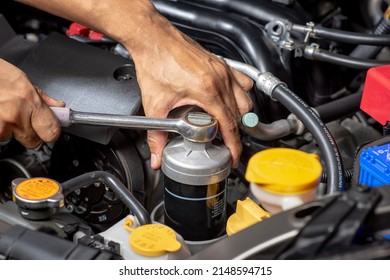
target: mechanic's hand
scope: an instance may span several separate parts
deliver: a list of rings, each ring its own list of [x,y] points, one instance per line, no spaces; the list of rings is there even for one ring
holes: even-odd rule
[[[8,141],[13,137],[27,148],[36,148],[42,141],[49,142],[53,142],[59,137],[61,129],[59,122],[48,106],[52,106],[63,107],[65,104],[49,97],[41,90],[33,86],[25,74],[21,70],[0,58],[0,141]]]
[[[247,93],[251,88],[253,84],[252,80],[235,70],[228,67],[223,60],[209,53],[188,37],[174,29],[167,34],[163,34],[152,39],[154,48],[144,53],[137,51],[132,54],[136,67],[137,77],[142,94],[142,100],[146,116],[150,117],[165,118],[172,109],[184,105],[196,105],[215,117],[218,121],[221,134],[232,155],[232,166],[235,167],[238,163],[239,157],[242,150],[237,123],[241,115],[249,111],[252,106],[252,102]],[[160,167],[162,158],[162,152],[167,140],[167,133],[154,131],[148,131],[148,141],[151,152],[151,166],[156,169]]]

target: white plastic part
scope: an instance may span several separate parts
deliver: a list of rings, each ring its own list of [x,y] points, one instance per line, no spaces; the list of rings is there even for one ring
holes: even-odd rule
[[[64,107],[50,107],[50,108],[58,119],[62,127],[69,127],[71,124],[70,114],[71,112],[70,108]]]
[[[284,195],[272,193],[266,190],[260,186],[254,183],[250,183],[250,189],[253,195],[260,203],[263,208],[272,214],[274,214],[297,207],[305,203],[313,201],[316,199],[316,188],[307,192],[299,194],[293,195]]]

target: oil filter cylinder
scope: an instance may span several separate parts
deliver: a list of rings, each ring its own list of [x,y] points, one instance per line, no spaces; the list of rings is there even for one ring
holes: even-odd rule
[[[231,156],[229,151],[226,146],[221,143],[217,144],[209,142],[205,143],[200,143],[190,142],[182,137],[178,137],[169,142],[164,150],[162,162],[162,170],[164,174],[164,203],[165,207],[164,216],[164,220],[166,225],[172,228],[182,236],[185,240],[192,241],[199,241],[213,239],[223,235],[225,232],[226,218],[226,181],[231,169]]]

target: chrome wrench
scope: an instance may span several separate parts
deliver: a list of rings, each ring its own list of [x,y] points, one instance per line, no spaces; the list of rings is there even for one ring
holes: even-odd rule
[[[144,116],[136,116],[109,114],[74,111],[69,108],[63,107],[50,107],[60,122],[62,127],[68,127],[74,125],[86,125],[110,127],[114,127],[128,129],[155,130],[171,132],[175,132],[181,135],[188,140],[192,142],[198,142],[202,143],[212,141],[215,137],[218,131],[218,124],[215,118],[206,113],[200,112],[193,112],[187,113],[180,117],[176,118],[168,118],[164,119],[143,117]]]

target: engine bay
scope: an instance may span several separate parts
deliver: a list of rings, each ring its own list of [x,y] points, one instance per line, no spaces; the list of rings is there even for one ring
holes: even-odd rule
[[[153,0],[156,9],[183,32],[214,54],[223,58],[229,66],[242,72],[254,80],[254,88],[248,93],[253,101],[253,110],[241,118],[240,132],[243,151],[237,168],[230,167],[230,155],[219,134],[214,118],[193,106],[176,109],[167,120],[145,118],[134,63],[126,49],[119,43],[86,27],[9,0],[0,5],[0,57],[22,69],[31,81],[49,95],[65,102],[68,109],[57,114],[63,126],[60,138],[54,143],[45,143],[35,149],[27,149],[15,140],[0,144],[0,259],[319,259],[388,259],[390,255],[390,164],[389,108],[390,92],[387,83],[390,79],[390,4],[383,0],[358,0],[353,5],[347,0],[195,0]],[[170,141],[165,149],[162,170],[155,171],[150,166],[150,153],[146,138],[147,129],[170,131]]]

